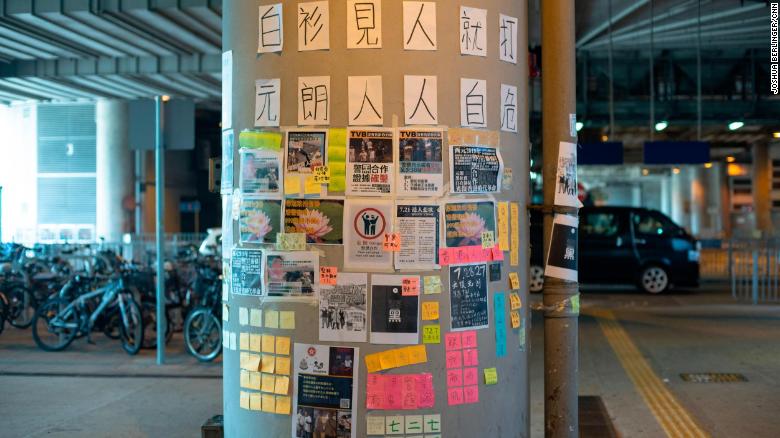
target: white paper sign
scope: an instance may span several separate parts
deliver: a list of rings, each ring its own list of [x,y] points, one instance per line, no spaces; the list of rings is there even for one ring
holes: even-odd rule
[[[328,1],[313,1],[315,2],[298,3],[298,13],[297,17],[298,35],[298,51],[329,50],[329,8]]]
[[[280,99],[280,79],[276,78],[274,79],[260,79],[256,80],[255,95],[255,119],[254,126],[263,127],[279,127]]]
[[[408,125],[438,125],[437,85],[437,76],[412,76],[406,75],[404,78],[404,93],[405,123]]]
[[[517,56],[518,52],[517,45],[518,18],[500,14],[499,23],[499,56],[501,61],[517,64]]]
[[[518,104],[517,87],[505,84],[501,84],[501,105],[500,109],[501,119],[501,123],[500,127],[501,131],[512,132],[518,132],[517,118],[518,112]]]
[[[259,53],[281,52],[283,48],[283,26],[282,3],[259,6],[258,50]]]
[[[347,0],[347,48],[382,48],[381,0]]]
[[[330,125],[330,76],[314,76],[312,77],[298,77],[298,125]]]
[[[366,273],[348,273],[338,272],[336,285],[321,285],[319,292],[319,340],[330,342],[366,342],[368,331],[367,323],[368,319],[368,282]]]
[[[461,6],[460,9],[460,54],[466,55],[487,57],[487,10]]]
[[[460,98],[461,108],[461,126],[466,127],[478,127],[483,128],[487,127],[487,116],[486,112],[487,92],[487,85],[485,80],[461,78],[461,94]]]
[[[348,199],[345,204],[343,229],[344,237],[344,263],[345,269],[359,269],[369,271],[388,271],[392,269],[393,263],[393,252],[383,250],[384,235],[392,233],[393,215],[393,202],[382,200],[366,200]]]
[[[232,51],[227,51],[222,54],[222,116],[221,129],[230,129],[232,125]]]
[[[349,101],[348,105],[349,117],[349,125],[383,125],[382,76],[348,76],[348,91]]]
[[[549,241],[548,254],[544,275],[547,276],[576,282],[578,279],[578,218],[576,217],[563,214],[555,214],[551,234]]]
[[[580,204],[577,191],[577,159],[576,144],[568,142],[560,142],[559,147],[557,171],[555,195],[554,205],[575,207],[579,208]]]
[[[424,50],[435,51],[437,47],[436,2],[403,1],[403,28],[404,50]]]

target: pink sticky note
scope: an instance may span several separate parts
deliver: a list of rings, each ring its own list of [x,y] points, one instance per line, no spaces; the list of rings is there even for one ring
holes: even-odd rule
[[[466,331],[462,332],[462,344],[463,348],[477,348],[477,335],[476,331],[472,330],[470,331]]]
[[[417,380],[416,375],[404,375],[402,378],[402,387],[401,391],[402,397],[402,410],[414,410],[418,408]]]
[[[478,368],[474,367],[469,368],[463,368],[463,379],[464,385],[478,385],[479,381],[479,375]]]
[[[478,350],[473,348],[471,349],[463,349],[463,362],[464,366],[479,366],[478,355]]]
[[[479,393],[478,386],[467,386],[463,388],[465,403],[475,403],[479,402]]]
[[[462,368],[462,355],[461,351],[448,351],[445,356],[446,360],[446,365],[447,369],[456,368]]]
[[[406,277],[402,278],[402,296],[419,296],[420,283],[420,279],[419,275],[414,277]]]
[[[440,248],[439,251],[439,265],[443,266],[450,265],[451,263],[450,253],[447,248]]]
[[[447,370],[447,386],[450,387],[459,386],[463,386],[463,368],[457,368],[455,369],[451,369]]]
[[[454,332],[445,334],[445,348],[447,351],[454,350],[460,350],[462,347],[461,336],[461,332]]]
[[[491,249],[492,253],[492,260],[495,261],[502,261],[504,260],[504,256],[503,251],[502,252],[497,244],[496,246]]]
[[[418,408],[430,408],[434,407],[435,401],[433,386],[433,379],[432,374],[420,374],[415,377],[417,377],[417,381],[418,403]]]
[[[448,405],[459,405],[463,404],[464,396],[463,391],[463,387],[459,387],[455,388],[448,388]]]
[[[379,374],[368,374],[366,392],[366,409],[385,409],[385,387],[384,376]]]
[[[456,264],[468,263],[469,258],[468,255],[468,250],[461,248],[457,248],[454,255],[455,263]]]
[[[385,382],[385,409],[392,410],[398,410],[402,409],[403,403],[402,392],[401,377],[397,375],[387,375]]]

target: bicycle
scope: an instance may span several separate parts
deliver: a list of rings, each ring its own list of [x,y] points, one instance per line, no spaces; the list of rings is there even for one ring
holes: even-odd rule
[[[198,266],[195,284],[195,291],[199,296],[199,306],[188,314],[184,324],[184,338],[187,351],[202,362],[212,361],[222,352],[222,326],[221,287],[222,283],[220,275],[207,266]]]

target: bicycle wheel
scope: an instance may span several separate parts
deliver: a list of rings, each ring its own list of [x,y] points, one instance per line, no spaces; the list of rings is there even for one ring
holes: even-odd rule
[[[221,352],[222,346],[222,339],[221,324],[219,320],[209,309],[202,308],[190,312],[184,324],[184,332],[185,344],[188,352],[197,358],[199,361],[206,362],[214,360]]]
[[[142,302],[142,312],[144,324],[144,339],[142,348],[149,349],[157,348],[157,311],[155,302]],[[170,318],[166,318],[166,325],[165,340],[166,346],[172,337],[171,323]]]
[[[121,323],[121,316],[118,310],[112,313],[103,327],[103,334],[110,339],[115,340],[119,340],[121,337],[121,333],[120,329]]]
[[[4,328],[6,315],[6,300],[5,296],[1,291],[0,293],[0,334],[2,333]]]
[[[56,297],[49,300],[40,307],[33,318],[32,325],[32,330],[33,338],[38,347],[45,351],[59,351],[65,349],[75,338],[79,330],[79,315],[76,305],[68,309],[69,301]]]
[[[120,330],[121,336],[121,343],[123,348],[128,354],[133,355],[137,354],[143,343],[143,338],[144,328],[141,310],[137,303],[132,299],[128,299],[125,303],[124,310],[125,314],[121,318]]]
[[[36,311],[33,298],[31,292],[25,288],[21,287],[16,287],[10,291],[8,295],[9,305],[9,315],[8,320],[11,325],[17,328],[24,329],[30,327]]]

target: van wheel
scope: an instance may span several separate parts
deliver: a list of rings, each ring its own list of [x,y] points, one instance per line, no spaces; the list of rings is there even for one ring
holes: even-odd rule
[[[653,294],[657,294],[666,290],[669,285],[669,278],[665,269],[656,265],[653,265],[645,267],[639,277],[639,287],[644,291]]]
[[[543,288],[544,280],[544,271],[542,267],[537,265],[530,265],[529,285],[529,289],[531,293],[541,292]]]

